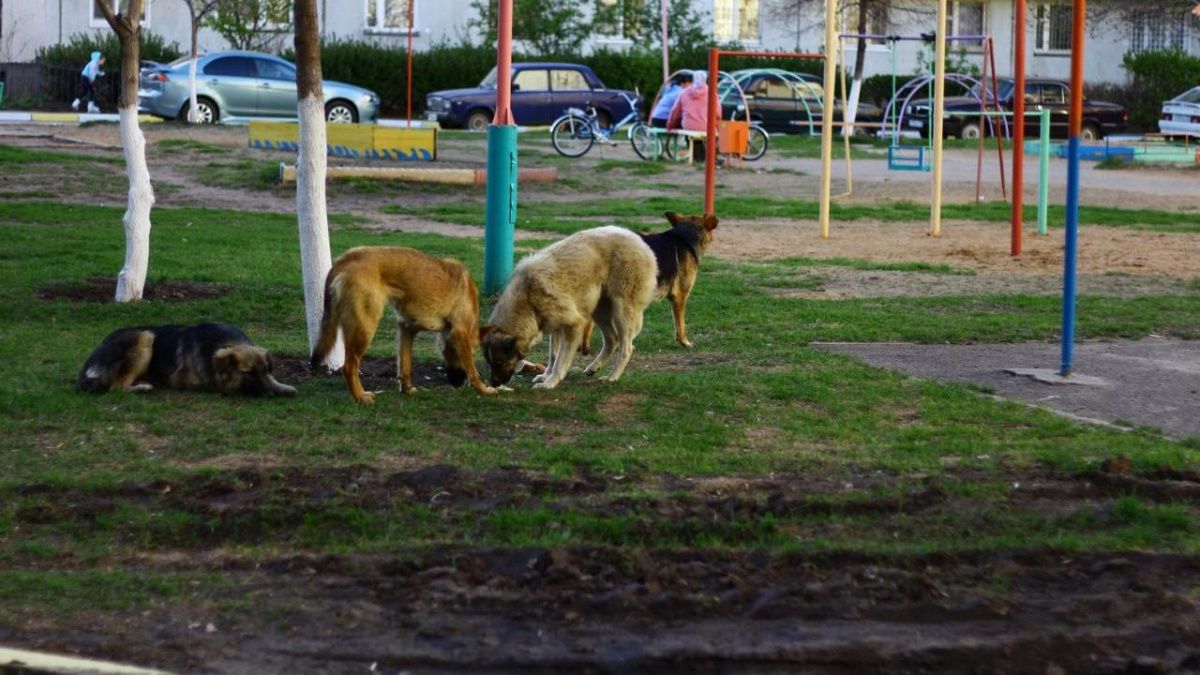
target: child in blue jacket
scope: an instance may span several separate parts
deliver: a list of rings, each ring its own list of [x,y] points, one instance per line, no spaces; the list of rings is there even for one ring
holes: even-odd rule
[[[81,71],[79,88],[80,94],[72,103],[72,109],[78,110],[82,100],[87,100],[87,112],[92,113],[97,113],[101,111],[96,104],[95,81],[98,76],[103,75],[102,67],[105,60],[104,56],[98,51],[91,52],[91,58]]]

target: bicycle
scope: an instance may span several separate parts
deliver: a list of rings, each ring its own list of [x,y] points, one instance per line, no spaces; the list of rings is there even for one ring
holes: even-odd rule
[[[599,114],[594,106],[589,106],[585,109],[571,107],[551,125],[551,138],[553,146],[559,154],[568,157],[580,157],[587,153],[597,141],[617,145],[611,139],[612,135],[628,125],[627,135],[636,153],[645,160],[657,155],[657,149],[652,154],[646,144],[651,142],[656,149],[659,140],[642,121],[637,108],[637,92],[633,95],[620,93],[630,106],[630,112],[610,127],[601,127]]]

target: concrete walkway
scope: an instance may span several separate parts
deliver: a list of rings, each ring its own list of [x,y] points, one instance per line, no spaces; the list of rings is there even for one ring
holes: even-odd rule
[[[1135,341],[1086,341],[1075,345],[1075,374],[1100,378],[1102,385],[1053,385],[1005,373],[1006,368],[1059,368],[1060,345],[1052,343],[1029,343],[956,345],[892,343],[812,343],[813,348],[848,355],[874,366],[896,370],[915,377],[943,381],[971,383],[992,388],[1000,396],[1041,406],[1083,421],[1159,428],[1171,438],[1200,437],[1200,342],[1151,337]]]

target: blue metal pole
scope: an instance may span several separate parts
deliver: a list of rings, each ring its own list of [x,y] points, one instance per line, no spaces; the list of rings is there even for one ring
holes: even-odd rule
[[[1065,377],[1071,374],[1073,363],[1073,347],[1075,327],[1076,275],[1076,264],[1078,240],[1079,174],[1079,158],[1080,140],[1077,134],[1068,139],[1068,172],[1066,202],[1066,227],[1064,261],[1061,361],[1060,374]]]
[[[488,152],[486,198],[483,292],[488,295],[499,293],[507,285],[513,269],[514,235],[517,205],[517,180],[518,176],[517,155],[517,127],[513,125],[493,125],[488,128]]]

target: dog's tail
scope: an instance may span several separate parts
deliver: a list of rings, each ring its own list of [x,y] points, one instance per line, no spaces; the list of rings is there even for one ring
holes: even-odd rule
[[[315,372],[320,368],[329,352],[336,343],[339,325],[337,308],[339,297],[335,282],[336,276],[340,271],[335,267],[330,270],[326,278],[324,292],[324,304],[319,336],[310,358],[310,369]]]

